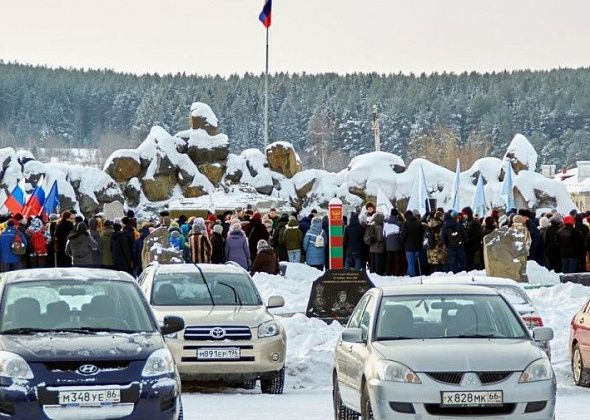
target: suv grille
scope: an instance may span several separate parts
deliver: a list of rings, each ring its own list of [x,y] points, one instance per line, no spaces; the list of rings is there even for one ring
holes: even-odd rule
[[[464,372],[429,372],[426,374],[436,381],[448,384],[456,385],[460,384],[463,377]],[[507,371],[491,371],[489,372],[476,372],[482,384],[490,384],[500,382],[508,378],[513,372]]]
[[[200,341],[211,340],[217,341],[226,340],[251,340],[252,335],[249,327],[245,326],[189,326],[185,328],[184,337],[185,340],[202,340]]]

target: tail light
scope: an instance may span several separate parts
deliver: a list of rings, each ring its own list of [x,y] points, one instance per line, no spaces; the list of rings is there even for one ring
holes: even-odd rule
[[[522,318],[526,325],[530,328],[543,327],[543,319],[539,316],[522,316]]]

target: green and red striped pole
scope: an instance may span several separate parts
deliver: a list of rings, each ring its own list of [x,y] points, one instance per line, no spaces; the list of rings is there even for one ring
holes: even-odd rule
[[[343,204],[341,200],[337,198],[333,198],[329,203],[329,231],[330,235],[329,242],[329,255],[330,259],[329,266],[330,269],[340,269],[344,268],[343,241]]]

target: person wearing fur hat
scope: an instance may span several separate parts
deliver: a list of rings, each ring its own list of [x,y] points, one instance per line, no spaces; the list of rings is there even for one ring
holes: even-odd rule
[[[216,223],[213,227],[210,241],[212,249],[211,259],[211,263],[216,264],[221,264],[225,263],[225,239],[223,235],[223,227],[221,223]]]
[[[272,248],[267,241],[262,239],[258,241],[257,246],[257,254],[252,264],[250,271],[252,275],[257,272],[262,272],[270,274],[279,274],[279,263],[277,258]]]
[[[427,257],[432,272],[442,271],[446,265],[448,260],[446,247],[442,241],[441,234],[443,223],[443,213],[439,211],[436,211],[433,216],[426,225],[426,231],[425,235],[427,239],[428,246],[427,247]]]
[[[230,230],[227,236],[225,246],[225,257],[226,261],[232,261],[238,264],[247,271],[249,269],[251,261],[250,256],[250,249],[247,238],[243,230],[240,221],[232,223]]]
[[[207,235],[205,225],[200,223],[194,223],[192,231],[189,236],[188,241],[190,252],[190,259],[192,263],[210,263],[212,251],[211,244]]]
[[[93,263],[93,253],[98,249],[98,245],[90,235],[87,226],[84,222],[80,222],[76,227],[76,230],[69,235],[65,252],[71,259],[71,265],[75,267],[92,267]]]
[[[559,247],[562,264],[561,271],[564,273],[572,273],[576,272],[578,268],[579,248],[583,240],[581,233],[574,227],[575,223],[575,218],[569,214],[563,219],[564,225],[557,233],[557,243]]]

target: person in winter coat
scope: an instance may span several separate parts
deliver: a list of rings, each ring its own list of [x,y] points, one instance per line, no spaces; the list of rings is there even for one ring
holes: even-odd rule
[[[325,233],[322,228],[322,218],[318,217],[314,217],[312,220],[311,225],[304,237],[303,242],[303,248],[306,254],[306,264],[319,270],[323,270],[325,262],[325,246],[327,246],[327,239]]]
[[[225,257],[226,261],[232,261],[238,264],[246,270],[249,270],[251,264],[250,251],[248,240],[239,222],[236,222],[231,225],[230,230],[226,239],[225,248]]]
[[[384,262],[385,249],[384,226],[384,215],[378,211],[369,219],[370,223],[364,234],[364,241],[365,245],[369,246],[369,265],[370,271],[382,275],[384,274]]]
[[[344,230],[343,246],[346,250],[345,261],[345,268],[353,268],[357,270],[361,270],[363,235],[363,230],[356,212],[351,213],[349,222]]]
[[[57,253],[57,262],[59,267],[70,267],[72,263],[70,258],[65,252],[66,244],[68,240],[68,236],[71,234],[74,229],[74,225],[71,220],[73,216],[70,212],[66,211],[63,214],[56,227],[55,237]]]
[[[482,228],[480,220],[474,217],[473,210],[469,207],[462,208],[462,214],[464,217],[462,223],[466,233],[466,241],[464,246],[465,250],[467,266],[468,271],[475,269],[483,269],[483,259]]]
[[[270,274],[279,274],[279,263],[277,258],[272,248],[266,240],[260,240],[257,245],[257,255],[252,264],[250,271],[252,275],[257,272],[262,272]]]
[[[90,236],[97,245],[100,244],[100,232],[102,229],[102,220],[96,217],[90,219],[88,226]],[[100,267],[102,264],[102,246],[97,246],[92,255],[92,267]]]
[[[578,213],[574,216],[575,222],[574,227],[580,234],[582,238],[582,242],[579,247],[578,264],[577,268],[577,272],[586,272],[586,246],[585,246],[590,230],[588,226],[584,224],[584,219],[582,214]]]
[[[406,221],[402,226],[400,234],[400,238],[406,252],[407,270],[407,275],[413,277],[417,275],[416,267],[420,262],[420,253],[422,252],[424,239],[424,228],[422,224],[411,211],[406,211]],[[422,272],[422,268],[418,266],[420,274]]]
[[[103,227],[102,231],[100,233],[101,261],[102,268],[111,269],[113,268],[113,260],[111,248],[112,237],[114,232],[113,226],[113,222],[110,220],[106,220]]]
[[[486,217],[485,216],[482,232],[482,239],[487,235],[495,231],[497,227],[497,223],[494,217],[490,216]]]
[[[111,250],[113,262],[113,267],[115,270],[122,271],[132,274],[133,272],[133,259],[132,248],[129,243],[129,234],[122,230],[122,225],[116,222],[113,226],[113,232],[111,244]]]
[[[432,272],[443,271],[448,261],[447,250],[443,242],[442,243],[441,233],[443,225],[443,213],[438,210],[428,222],[426,226],[426,236],[428,240],[427,257]]]
[[[562,264],[561,271],[564,273],[572,273],[577,272],[579,255],[579,249],[583,243],[583,239],[581,233],[574,227],[575,223],[574,217],[568,215],[563,219],[564,225],[557,233],[557,242],[559,247]]]
[[[211,263],[216,264],[221,264],[225,263],[225,239],[223,236],[223,227],[220,223],[213,225],[212,235],[210,240],[212,249],[211,259]]]
[[[553,215],[549,220],[549,225],[546,229],[541,231],[545,255],[545,265],[548,270],[560,271],[562,265],[561,260],[561,253],[557,237],[557,233],[562,225],[562,218],[558,215]]]
[[[279,261],[288,261],[288,256],[286,247],[282,244],[280,239],[282,236],[288,224],[289,220],[289,216],[286,214],[282,214],[277,223],[277,225],[273,233],[272,241],[272,245],[275,250],[275,252],[279,259]]]
[[[303,234],[299,227],[299,224],[295,216],[289,216],[289,220],[288,224],[285,228],[281,237],[280,241],[286,249],[288,257],[288,261],[293,263],[297,263],[301,262],[301,249],[303,238]]]
[[[210,241],[206,233],[206,227],[195,223],[189,236],[188,240],[190,252],[190,259],[192,263],[210,263],[211,259],[212,249]]]
[[[42,220],[38,218],[33,218],[27,231],[27,235],[29,239],[29,244],[31,268],[42,268],[46,266],[46,260],[48,253],[48,247],[49,237],[48,233],[43,225]]]
[[[93,253],[97,251],[98,245],[91,237],[88,231],[88,229],[85,223],[81,222],[76,226],[76,230],[69,235],[66,247],[66,253],[71,259],[71,265],[75,267],[93,267]]]
[[[7,222],[6,228],[0,236],[0,271],[5,272],[21,269],[21,255],[16,255],[13,251],[13,245],[16,236],[17,237],[16,241],[20,241],[24,245],[24,249],[26,250],[27,244],[26,237],[15,227],[15,223],[12,219]]]
[[[441,237],[443,244],[447,247],[448,263],[448,270],[457,273],[466,270],[466,257],[464,245],[465,245],[467,235],[463,226],[456,221],[459,216],[458,212],[452,212],[451,214],[447,213],[444,217],[444,225],[441,232]]]
[[[133,253],[133,257],[135,272],[138,277],[142,272],[145,267],[143,267],[142,254],[145,239],[150,233],[150,227],[153,227],[153,224],[147,222],[143,222],[141,226],[139,233],[139,238],[134,242]]]
[[[248,228],[245,232],[248,238],[250,254],[252,260],[256,258],[257,252],[257,243],[261,240],[269,241],[269,235],[265,225],[262,222],[262,217],[260,213],[255,212],[249,222]]]
[[[384,232],[386,252],[386,262],[385,271],[386,275],[399,276],[403,276],[406,272],[406,266],[403,245],[401,241],[401,228],[402,224],[399,218],[399,211],[396,209],[392,209],[389,217],[384,225]]]

